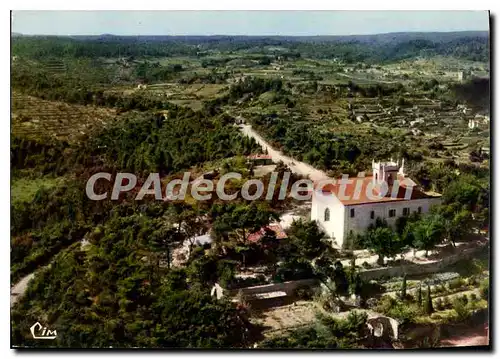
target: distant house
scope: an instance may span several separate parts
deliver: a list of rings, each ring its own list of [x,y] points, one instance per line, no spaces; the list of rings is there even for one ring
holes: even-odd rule
[[[162,111],[158,111],[156,115],[162,119],[160,120],[164,120],[168,119],[169,113],[169,111],[168,110],[164,110]]]
[[[485,154],[488,155],[490,154],[490,147],[481,147],[480,151]]]
[[[417,119],[413,121],[410,121],[410,127],[413,127],[418,124],[421,124],[425,123],[424,119],[420,118]]]
[[[411,131],[414,136],[418,136],[423,134],[423,132],[421,130],[417,129],[412,129]]]
[[[468,126],[470,129],[474,129],[474,128],[478,127],[478,121],[476,120],[470,119],[468,125]]]
[[[469,115],[472,111],[473,110],[464,105],[459,104],[458,106],[457,104],[457,110],[462,111],[464,115]]]
[[[216,178],[219,173],[217,170],[213,170],[208,172],[203,173],[203,179],[206,179],[211,180],[215,178]]]
[[[243,117],[238,117],[235,119],[235,123],[238,124],[245,124],[245,121]]]
[[[211,296],[214,297],[214,295],[217,299],[218,300],[222,299],[224,296],[224,289],[217,283],[215,283],[211,290]]]
[[[270,155],[264,154],[254,154],[247,156],[247,161],[254,164],[255,165],[268,165],[273,163],[272,158]]]
[[[490,120],[489,116],[487,115],[476,114],[474,119],[478,124],[480,120],[481,121],[485,124],[488,124]]]
[[[457,77],[458,81],[462,82],[467,80],[469,79],[471,74],[470,73],[469,71],[460,71],[457,73]]]

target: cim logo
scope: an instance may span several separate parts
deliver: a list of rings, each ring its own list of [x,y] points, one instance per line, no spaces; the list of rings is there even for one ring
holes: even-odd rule
[[[36,322],[30,329],[32,335],[34,339],[38,339],[51,340],[56,339],[57,335],[56,329],[52,331],[44,327],[38,322]]]

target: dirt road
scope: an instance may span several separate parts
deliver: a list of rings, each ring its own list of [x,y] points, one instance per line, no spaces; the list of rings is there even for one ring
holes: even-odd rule
[[[38,268],[38,269],[22,278],[15,284],[11,288],[11,293],[10,297],[11,301],[11,307],[13,307],[16,302],[24,295],[29,283],[34,277],[36,273],[42,268],[51,267],[51,262],[47,266]],[[81,241],[81,246],[82,250],[91,243],[84,237]]]
[[[23,278],[11,288],[11,293],[10,297],[11,301],[11,307],[16,303],[19,298],[23,295],[27,288],[28,284],[33,278],[35,274],[36,273],[31,273]]]
[[[303,162],[298,161],[292,158],[285,155],[279,151],[275,149],[266,141],[253,129],[251,125],[243,124],[239,126],[241,130],[246,136],[254,138],[259,145],[261,145],[262,149],[267,151],[267,152],[271,157],[273,161],[277,162],[281,161],[289,167],[293,172],[303,176],[309,177],[311,180],[316,181],[327,179],[329,178],[326,173],[313,167],[310,165]]]
[[[444,339],[440,340],[441,347],[457,347],[480,346],[484,346],[489,345],[489,323],[485,323],[482,325],[477,326],[466,331],[451,337]]]

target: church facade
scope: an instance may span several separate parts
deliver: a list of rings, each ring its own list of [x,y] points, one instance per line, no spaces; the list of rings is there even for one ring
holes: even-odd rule
[[[377,218],[383,219],[394,228],[397,218],[410,215],[412,212],[427,213],[433,205],[440,203],[441,199],[439,195],[432,195],[424,193],[413,181],[404,174],[404,159],[401,164],[391,161],[385,162],[372,162],[372,173],[366,177],[362,174],[357,177],[343,180],[333,180],[329,183],[323,183],[315,187],[312,196],[311,219],[315,220],[337,247],[342,247],[346,245],[346,240],[350,234],[360,234],[367,230],[370,225],[375,223]]]

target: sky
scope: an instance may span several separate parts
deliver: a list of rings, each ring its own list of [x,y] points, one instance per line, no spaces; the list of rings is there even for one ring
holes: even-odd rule
[[[350,35],[373,34],[393,32],[439,32],[480,30],[489,31],[489,15],[487,11],[159,11],[12,11],[12,32],[43,35],[98,35],[103,34],[126,35],[284,35],[295,36],[322,35]]]

